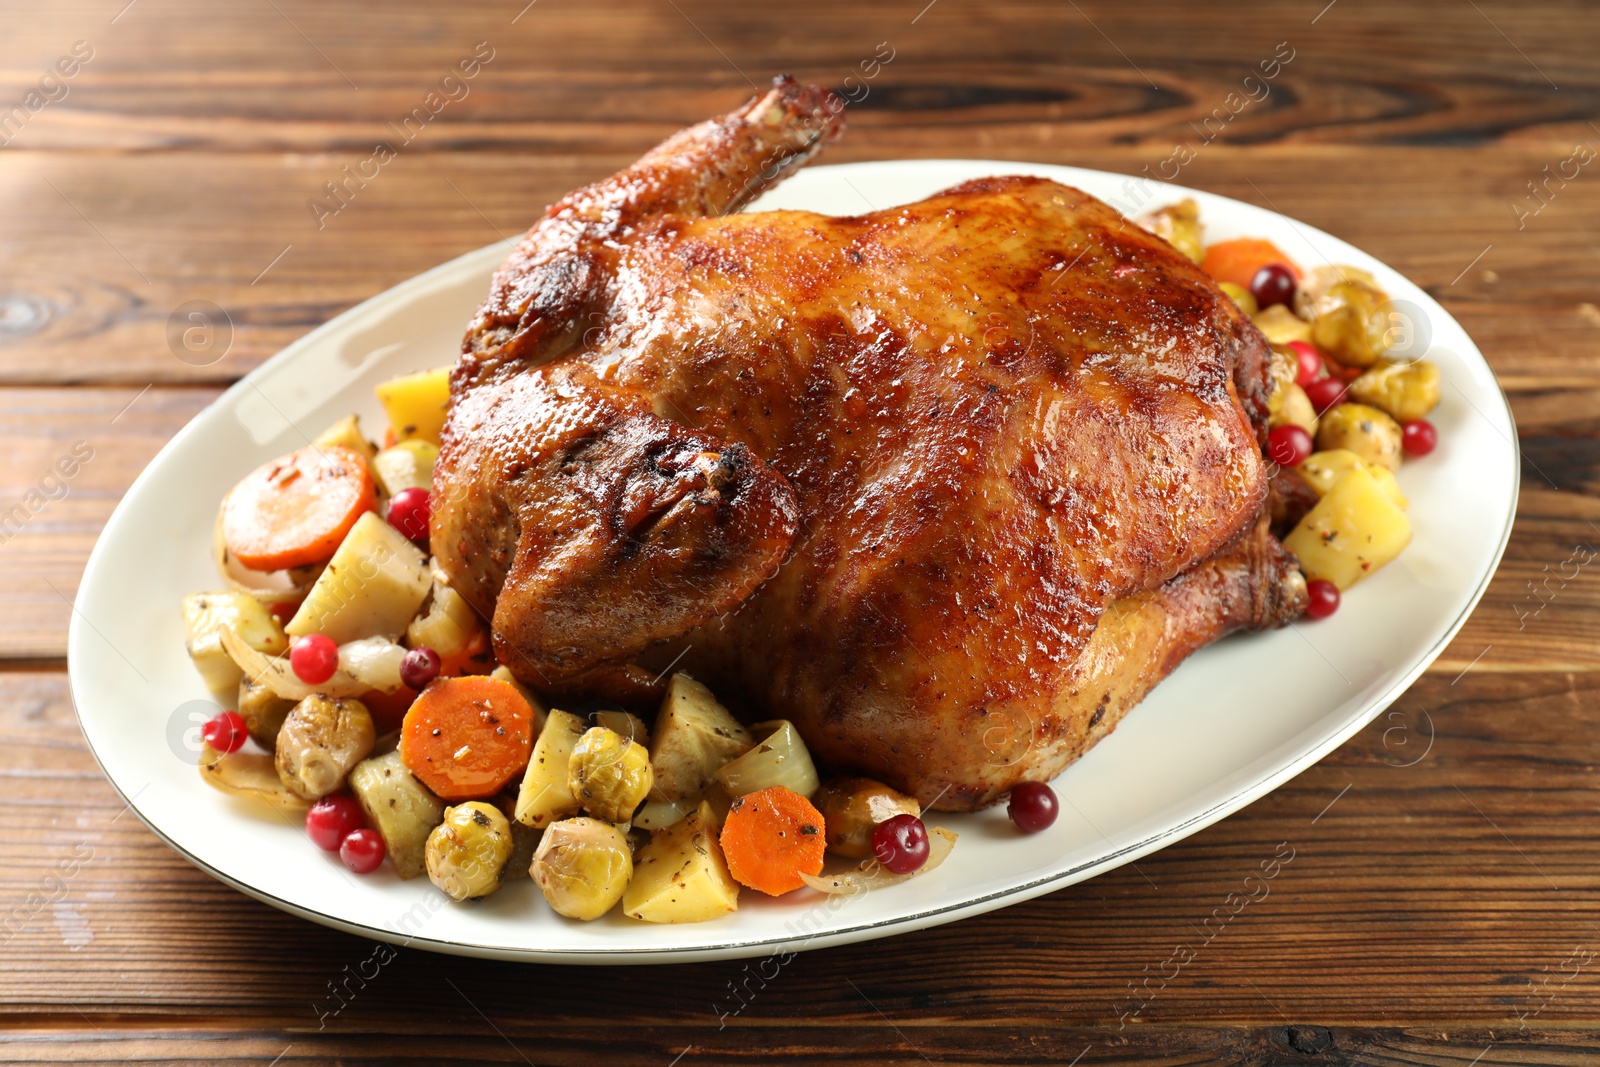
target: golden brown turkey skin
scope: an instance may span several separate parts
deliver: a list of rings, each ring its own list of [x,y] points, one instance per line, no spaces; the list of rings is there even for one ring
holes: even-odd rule
[[[766,715],[792,718],[823,760],[869,774],[951,809],[989,804],[1020,780],[1047,778],[1081,750],[1090,731],[1077,707],[1086,650],[1107,606],[1156,589],[1237,543],[1262,512],[1268,477],[1260,449],[1269,384],[1266,343],[1198,267],[1087,194],[1037,178],[986,178],[904,207],[844,219],[791,211],[725,215],[787,161],[804,158],[838,128],[824,93],[783,82],[762,100],[673,138],[634,168],[557,204],[510,258],[466,340],[438,469],[433,548],[454,583],[493,617],[497,652],[525,680],[551,691],[647,692],[652,668],[687,648],[684,663]],[[1242,594],[1211,589],[1213,610],[1173,612],[1155,653],[1122,656],[1132,701],[1188,651],[1234,626],[1278,623],[1228,609]],[[991,734],[996,717],[1029,722],[1028,754],[997,763]],[[1264,559],[1237,582],[1275,583],[1282,568]],[[632,524],[624,499],[654,500]]]

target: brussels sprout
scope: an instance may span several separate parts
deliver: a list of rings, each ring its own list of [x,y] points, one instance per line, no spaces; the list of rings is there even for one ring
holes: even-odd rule
[[[605,727],[597,726],[585,732],[574,747],[568,766],[570,792],[590,815],[611,823],[627,822],[653,786],[653,775],[647,748]]]
[[[1372,365],[1388,347],[1386,337],[1389,327],[1386,294],[1375,287],[1354,279],[1333,284],[1313,305],[1315,312],[1311,335],[1314,342],[1340,362],[1350,366],[1365,367]]]
[[[1322,415],[1315,441],[1318,451],[1347,449],[1366,462],[1397,470],[1401,461],[1401,428],[1389,415],[1374,407],[1357,403],[1342,403],[1331,408]]]
[[[1411,363],[1380,363],[1365,371],[1349,385],[1349,395],[1355,400],[1381,409],[1401,423],[1423,418],[1438,404],[1440,396],[1440,372],[1437,365],[1427,360],[1418,360]]]
[[[334,699],[318,693],[303,699],[290,711],[277,735],[275,761],[276,768],[285,786],[306,799],[315,800],[335,791],[342,785],[349,771],[369,755],[375,745],[375,730],[370,713],[360,701],[353,699]]]
[[[503,871],[512,853],[513,843],[509,821],[494,805],[481,801],[471,801],[445,809],[444,821],[430,833],[426,847],[426,866],[430,880],[442,891],[456,901],[481,898],[500,888]]]
[[[621,898],[633,873],[632,850],[626,835],[613,824],[593,818],[579,817],[555,822],[546,829],[532,862],[529,873],[555,911],[572,919],[591,920],[603,917]]]

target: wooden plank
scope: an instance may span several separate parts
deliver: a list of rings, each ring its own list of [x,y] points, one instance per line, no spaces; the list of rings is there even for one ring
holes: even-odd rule
[[[6,610],[0,613],[0,659],[63,657],[72,601],[87,558],[106,520],[136,476],[163,445],[218,392],[214,388],[0,389],[0,453],[8,458],[0,473],[0,582],[6,590]]]
[[[1141,1065],[1148,1067],[1192,1067],[1197,1064],[1246,1064],[1335,1063],[1352,1067],[1570,1067],[1596,1064],[1600,1029],[1532,1027],[1510,1031],[1464,1023],[1425,1028],[1392,1026],[1348,1027],[1300,1023],[1246,1027],[1149,1025],[1123,1035],[1051,1018],[994,1020],[964,1025],[915,1026],[874,1016],[824,1028],[793,1021],[707,1031],[706,1027],[651,1024],[608,1027],[602,1044],[592,1023],[568,1025],[561,1032],[426,1034],[332,1034],[281,1029],[244,1033],[201,1023],[175,1027],[139,1027],[123,1022],[91,1031],[80,1019],[64,1018],[59,1026],[21,1027],[0,1039],[0,1061],[69,1062],[88,1067],[134,1060],[169,1065],[259,1065],[285,1067],[337,1067],[354,1064],[466,1064],[613,1065],[620,1062],[745,1065],[784,1062],[871,1064],[959,1063],[973,1067],[1016,1064]]]
[[[190,867],[126,814],[81,744],[61,673],[11,671],[0,716],[0,887],[6,954],[30,966],[0,969],[0,1014],[25,1027],[105,1030],[157,1043],[225,1025],[297,1036],[399,1033],[473,1038],[473,1055],[493,1056],[491,1027],[455,999],[465,997],[539,1062],[588,1062],[578,1044],[605,1032],[627,1052],[629,1037],[611,1032],[619,1012],[654,1041],[736,1053],[740,1041],[795,1040],[800,1019],[819,1052],[849,1057],[860,1039],[868,1057],[917,1059],[899,1040],[958,1055],[944,1040],[971,1041],[977,1062],[1024,1056],[1027,1036],[949,1035],[1006,1020],[1024,1035],[1061,1025],[1093,1026],[1113,1044],[1149,1027],[1392,1026],[1396,1019],[1451,1035],[1426,1039],[1438,1047],[1466,1047],[1456,1028],[1493,1028],[1508,1047],[1600,1017],[1593,961],[1600,932],[1600,846],[1593,831],[1594,738],[1600,728],[1600,676],[1490,673],[1425,679],[1394,709],[1318,765],[1239,814],[1131,867],[989,915],[883,942],[800,954],[790,960],[710,963],[657,969],[534,967],[450,958],[402,949],[333,1016],[328,986],[372,957],[372,944],[313,926],[251,901]],[[1251,885],[1243,879],[1290,851],[1275,877]],[[282,1052],[235,1045],[242,1059]],[[51,874],[74,856],[84,857],[64,879]],[[36,1049],[58,1038],[37,1032]]]
[[[481,39],[495,48],[495,60],[440,117],[431,149],[582,143],[599,127],[662,130],[723,108],[722,98],[781,71],[840,85],[886,42],[894,58],[872,81],[863,114],[920,125],[944,112],[971,125],[999,128],[1066,119],[1078,144],[1146,141],[1160,147],[1208,114],[1273,54],[1292,55],[1267,106],[1249,107],[1228,124],[1228,137],[1254,144],[1286,138],[1351,142],[1474,143],[1535,129],[1581,135],[1596,77],[1581,44],[1600,32],[1600,15],[1576,1],[1495,13],[1496,22],[1448,0],[1406,4],[1403,15],[1375,5],[1346,5],[1316,20],[1292,0],[1252,5],[1251,18],[1231,21],[1225,35],[1179,2],[1086,11],[1041,0],[984,5],[886,5],[875,11],[832,0],[785,12],[780,26],[733,0],[662,5],[641,0],[603,5],[465,3],[444,14],[417,3],[390,5],[381,23],[305,1],[211,11],[203,46],[184,5],[144,5],[110,22],[100,4],[62,3],[0,43],[0,93],[19,100],[75,39],[88,40],[96,55],[69,84],[70,93],[29,122],[17,143],[34,148],[367,148]]]

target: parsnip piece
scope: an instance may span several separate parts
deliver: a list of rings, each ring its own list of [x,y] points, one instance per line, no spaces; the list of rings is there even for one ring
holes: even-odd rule
[[[397,637],[405,632],[432,585],[423,552],[375,513],[369,511],[355,523],[285,630],[294,637],[320,632],[339,644],[373,636]]]

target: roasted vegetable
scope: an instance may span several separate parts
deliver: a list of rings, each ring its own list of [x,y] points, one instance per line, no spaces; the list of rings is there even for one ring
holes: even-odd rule
[[[408,768],[433,792],[448,802],[492,796],[524,772],[533,746],[534,712],[517,687],[489,676],[438,677],[425,688],[405,714],[399,749]]]
[[[708,804],[702,803],[695,812],[652,836],[634,858],[634,872],[622,897],[625,914],[645,921],[663,923],[698,922],[716,918],[736,910],[739,886],[729,872],[719,843],[713,815]]]
[[[331,698],[315,693],[300,701],[290,712],[279,731],[276,743],[275,763],[280,778],[290,790],[310,800],[316,800],[338,789],[351,769],[372,751],[375,741],[373,721],[366,707],[359,700]]]
[[[1352,467],[1363,466],[1371,474],[1387,497],[1402,509],[1408,507],[1408,501],[1400,489],[1394,473],[1386,467],[1367,463],[1351,451],[1343,449],[1312,453],[1296,469],[1301,477],[1314,489],[1319,497],[1325,495]]]
[[[280,656],[288,650],[289,642],[284,630],[258,599],[239,592],[196,593],[185,597],[183,607],[186,629],[186,648],[202,678],[211,689],[218,691],[230,690],[239,685],[244,675],[243,669],[230,655],[223,643],[222,631],[230,631],[249,647],[267,656]]]
[[[1297,363],[1294,356],[1275,350],[1272,354],[1270,366],[1274,386],[1269,396],[1269,427],[1290,424],[1302,427],[1310,434],[1315,434],[1318,421],[1314,407],[1304,390],[1296,381]]]
[[[1295,263],[1269,240],[1245,237],[1221,241],[1208,246],[1201,264],[1203,270],[1218,282],[1229,282],[1248,290],[1258,270],[1270,264],[1284,265],[1297,279],[1302,274]]]
[[[340,446],[308,446],[259,467],[239,482],[230,492],[221,507],[222,536],[228,552],[247,568],[267,572],[319,563],[329,559],[360,517],[371,513],[376,501],[375,485],[364,453]]]
[[[439,452],[438,446],[432,442],[418,438],[411,438],[378,452],[372,461],[373,474],[384,494],[391,497],[406,489],[412,488],[431,489],[433,469]]]
[[[830,895],[853,895],[898,884],[938,868],[950,855],[958,835],[942,827],[930,827],[928,831],[929,843],[929,856],[917,870],[903,874],[895,874],[873,859],[865,861],[858,869],[833,875],[806,876],[804,882],[813,888]]]
[[[862,777],[839,777],[830,781],[819,794],[816,804],[826,823],[826,841],[828,850],[843,857],[861,859],[872,855],[871,837],[877,824],[900,814],[921,815],[919,801],[880,782]]]
[[[690,802],[685,807],[690,807],[706,794],[716,772],[726,763],[749,750],[753,742],[750,734],[713,696],[705,686],[681,671],[672,677],[655,725],[650,754],[655,781],[653,799]]]
[[[294,637],[320,632],[340,645],[369,636],[396,638],[403,634],[433,585],[422,552],[374,512],[368,512],[355,522],[285,630]]]
[[[437,445],[444,425],[449,397],[449,365],[385,381],[376,387],[376,394],[388,417],[396,440],[419,438]]]
[[[1312,336],[1312,326],[1294,315],[1287,307],[1278,304],[1257,312],[1252,316],[1252,320],[1263,335],[1271,344],[1281,346],[1286,345],[1292,341],[1310,341]]]
[[[1346,590],[1396,557],[1411,539],[1411,529],[1404,511],[1391,500],[1365,466],[1356,466],[1343,476],[1282,542],[1299,560],[1307,578],[1331,580],[1340,590]]]
[[[240,749],[228,754],[221,754],[203,742],[198,768],[204,781],[221,792],[261,800],[289,815],[303,816],[311,802],[288,788],[277,774],[272,755]]]
[[[569,791],[588,814],[611,823],[626,823],[649,793],[654,782],[648,752],[644,747],[603,726],[597,726],[588,730],[578,739],[569,758]]]
[[[375,689],[391,693],[402,686],[399,669],[406,650],[383,637],[364,638],[338,647],[338,668],[333,676],[314,685],[301,681],[294,672],[289,657],[267,657],[248,645],[231,631],[223,630],[222,645],[248,678],[264,686],[281,698],[297,701],[315,693],[330,696],[351,696]]]
[[[749,793],[775,786],[782,786],[804,797],[813,795],[820,786],[818,775],[808,750],[793,724],[785,720],[776,720],[753,726],[751,734],[761,739],[744,755],[722,767],[715,776],[730,797],[735,799]]]
[[[356,765],[349,774],[350,787],[371,824],[383,838],[389,858],[398,877],[410,880],[425,871],[427,841],[431,832],[443,819],[445,805],[410,773],[397,750],[367,759]]]
[[[432,883],[453,899],[459,901],[485,897],[500,887],[503,871],[513,851],[509,821],[493,804],[482,801],[471,801],[445,809],[443,821],[429,834],[425,850],[427,872]]]
[[[314,444],[320,448],[335,446],[347,448],[361,455],[370,463],[378,453],[377,449],[365,436],[361,429],[358,415],[352,414],[338,421],[315,439]]]
[[[824,817],[806,797],[781,786],[772,786],[734,799],[718,837],[731,875],[737,882],[770,896],[779,896],[804,886],[804,877],[821,873],[826,849]]]
[[[535,743],[518,795],[515,811],[517,821],[531,827],[546,827],[553,821],[577,813],[581,808],[569,785],[569,773],[572,754],[586,727],[584,720],[568,712],[551,708]]]
[[[1296,311],[1312,322],[1311,339],[1340,363],[1355,367],[1370,367],[1388,347],[1389,317],[1389,300],[1368,272],[1348,267],[1324,267],[1314,270],[1297,292]]]
[[[1183,255],[1197,264],[1204,261],[1206,253],[1204,246],[1198,204],[1191,198],[1186,198],[1180,202],[1149,213],[1136,220],[1142,228],[1164,239]]]
[[[561,915],[580,920],[594,920],[604,915],[621,899],[633,873],[632,851],[625,833],[610,823],[587,816],[556,821],[546,829],[533,858],[529,873],[552,908]]]
[[[1230,282],[1219,282],[1219,286],[1247,316],[1254,316],[1259,310],[1259,305],[1253,294],[1246,287]]]
[[[592,725],[606,727],[623,737],[644,746],[649,746],[649,730],[638,716],[619,710],[598,710],[589,715]]]
[[[278,696],[270,687],[245,677],[240,681],[238,697],[238,711],[245,723],[251,739],[268,751],[273,750],[280,728],[297,701]]]
[[[453,657],[461,653],[482,627],[476,612],[461,594],[448,584],[441,573],[435,572],[431,575],[432,583],[432,597],[425,613],[414,618],[406,628],[406,643],[413,648],[424,647],[431,648],[443,658]]]
[[[1315,441],[1318,451],[1342,449],[1349,450],[1366,462],[1397,471],[1401,462],[1401,428],[1391,417],[1379,409],[1363,404],[1346,402],[1326,410],[1320,419]]]
[[[1425,359],[1408,363],[1379,362],[1358,376],[1349,386],[1349,395],[1355,400],[1383,410],[1399,422],[1408,422],[1426,417],[1440,401],[1440,372],[1437,365]]]

